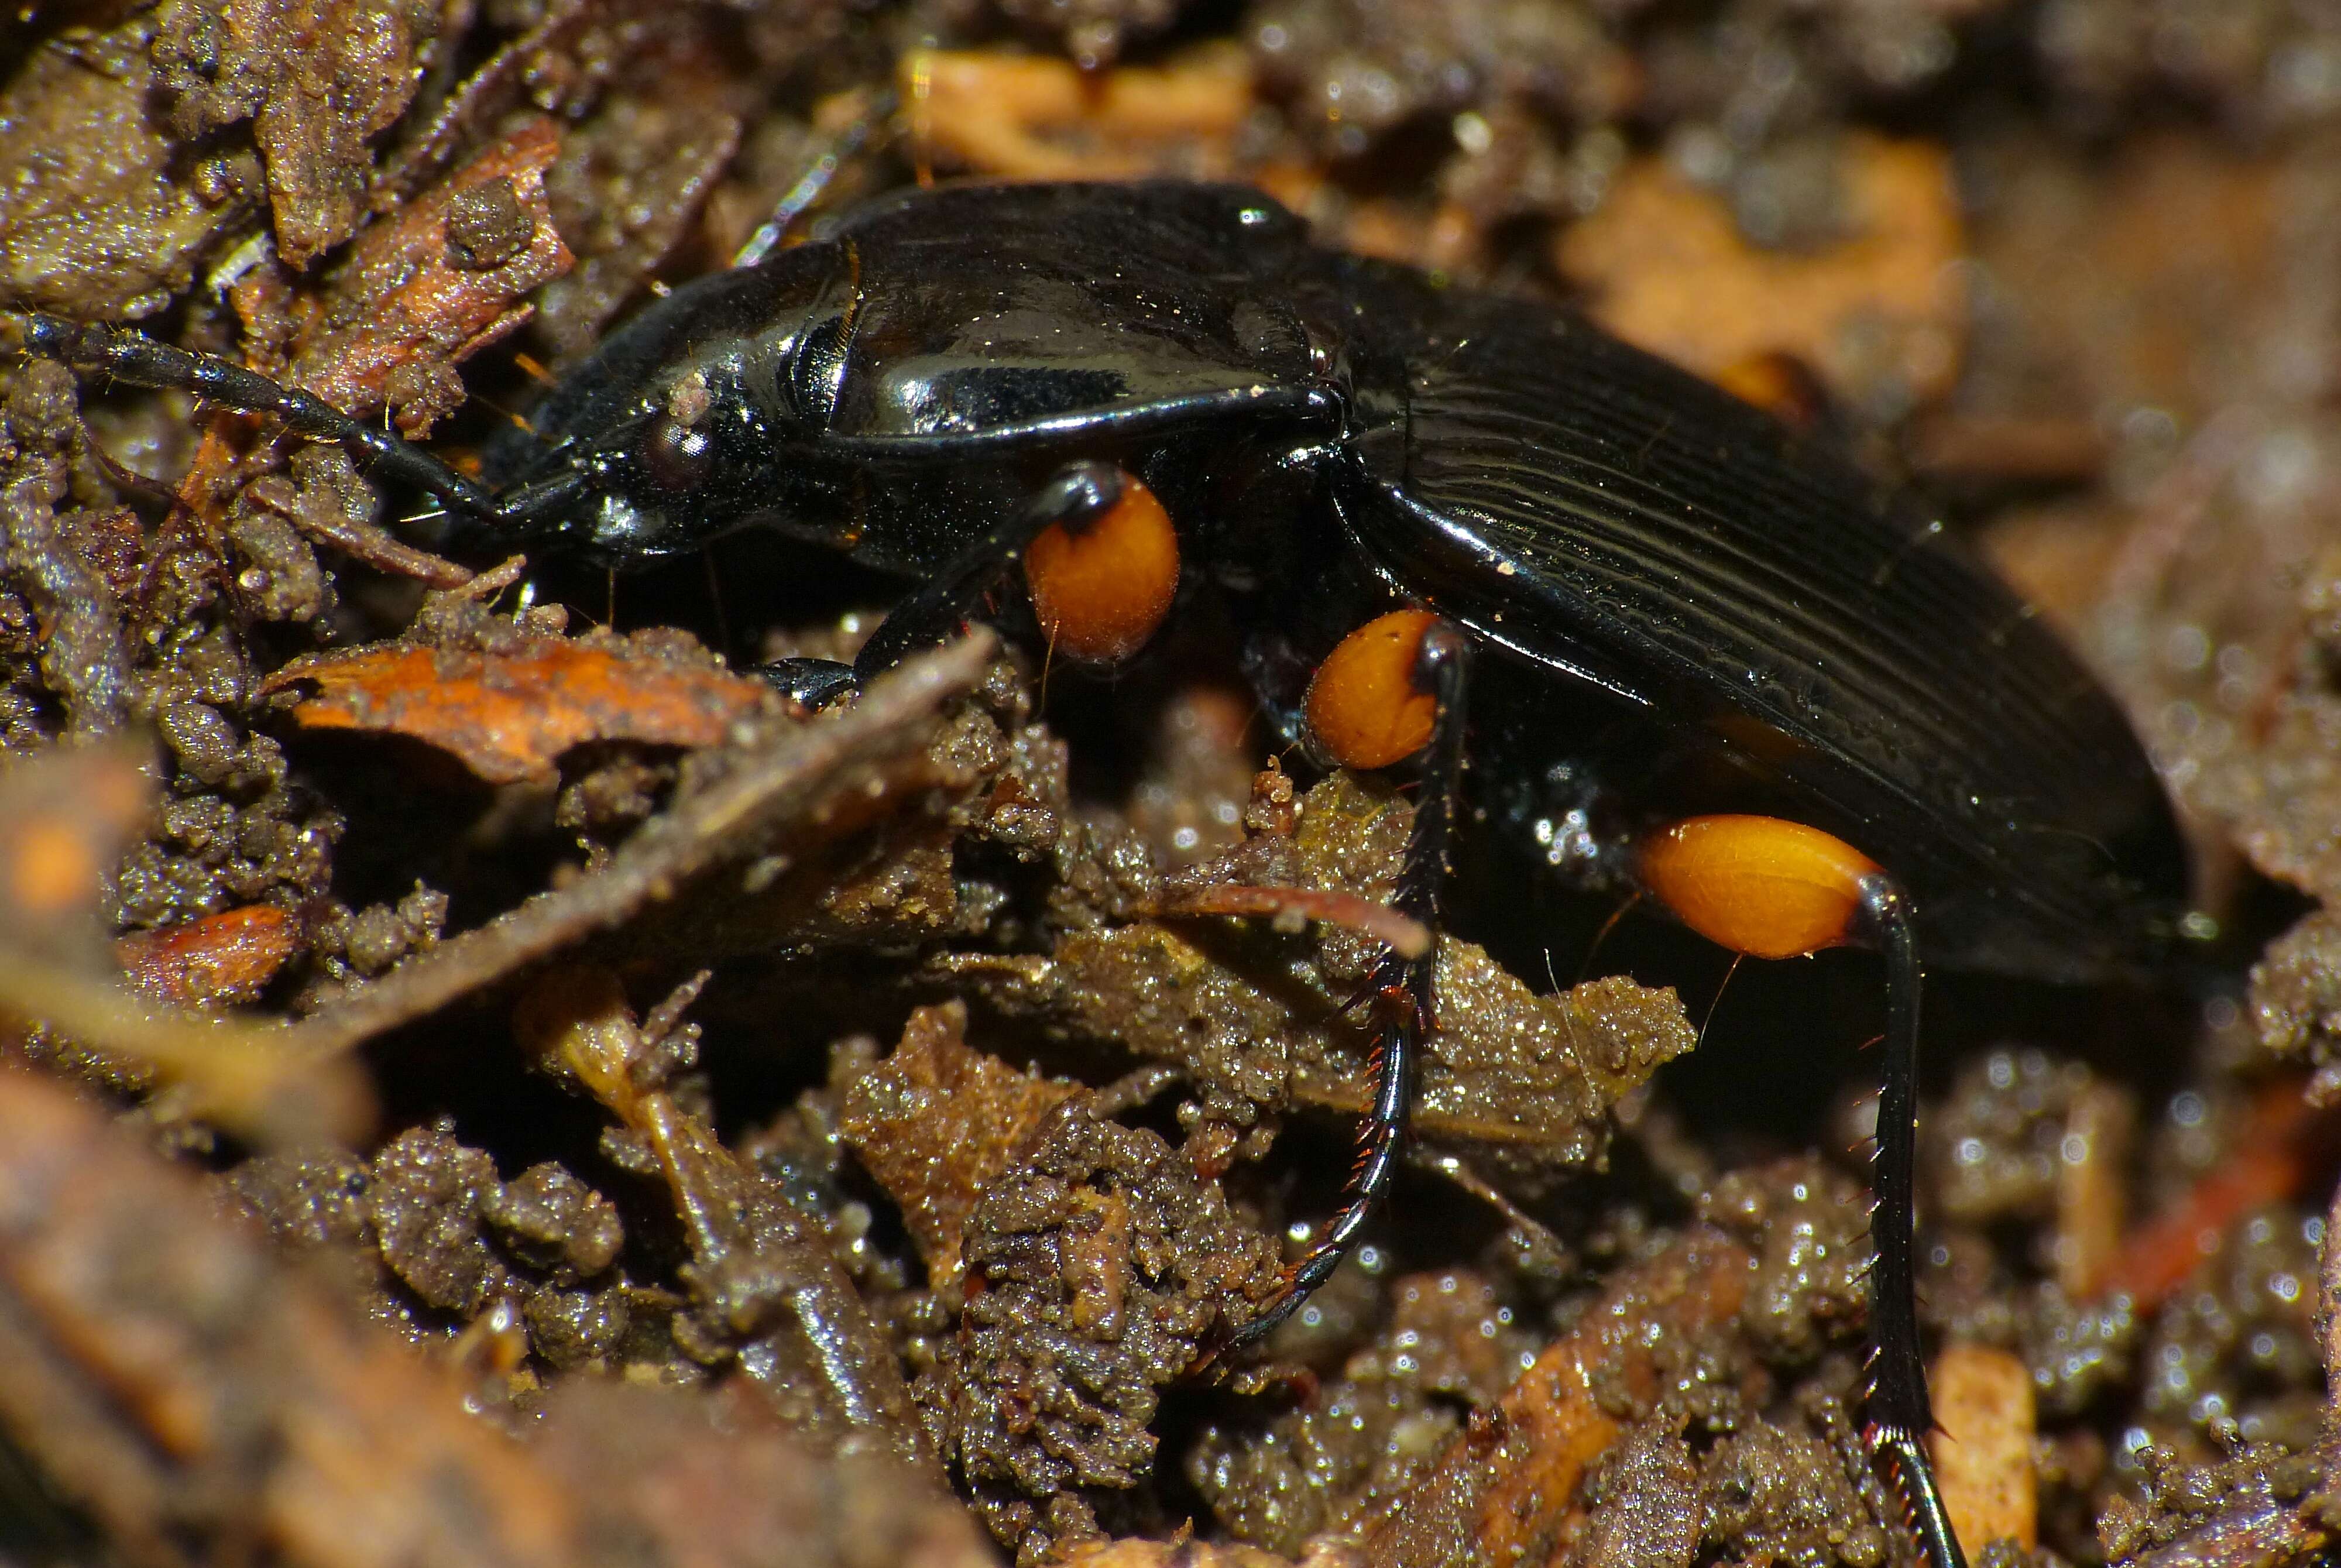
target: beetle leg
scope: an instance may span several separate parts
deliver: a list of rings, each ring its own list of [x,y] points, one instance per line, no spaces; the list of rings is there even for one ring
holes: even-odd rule
[[[1878,948],[1886,964],[1888,1008],[1873,1171],[1871,1323],[1868,1430],[1872,1447],[1890,1462],[1913,1514],[1913,1523],[1938,1568],[1966,1568],[1922,1442],[1933,1425],[1916,1313],[1914,1251],[1915,1134],[1922,974],[1908,896],[1877,864],[1833,835],[1804,824],[1765,816],[1724,814],[1689,818],[1650,832],[1636,845],[1637,880],[1686,925],[1734,952],[1779,959],[1858,941]]]
[[[854,665],[832,660],[805,657],[780,659],[753,668],[752,673],[762,678],[784,697],[809,710],[820,710],[858,686]]]
[[[1917,1322],[1914,1228],[1918,1058],[1922,978],[1908,898],[1884,873],[1872,873],[1861,884],[1863,922],[1886,964],[1888,1013],[1873,1166],[1872,1347],[1867,1417],[1870,1440],[1898,1473],[1917,1531],[1938,1568],[1967,1568],[1923,1441],[1934,1425]]]
[[[1286,1271],[1280,1294],[1208,1357],[1209,1361],[1261,1339],[1291,1315],[1346,1258],[1396,1174],[1403,1151],[1417,1064],[1424,1036],[1434,1022],[1435,948],[1414,960],[1386,954],[1368,984],[1374,1001],[1375,1037],[1370,1059],[1372,1101],[1359,1131],[1359,1154],[1340,1206],[1305,1257]],[[1413,684],[1436,704],[1421,754],[1420,792],[1391,904],[1435,931],[1462,759],[1469,646],[1459,630],[1446,621],[1426,616],[1413,668]]]
[[[914,652],[947,640],[974,614],[982,600],[1018,563],[1036,534],[1069,517],[1100,513],[1120,497],[1121,476],[1111,464],[1084,462],[1067,465],[1011,517],[984,533],[931,576],[885,616],[850,664],[823,659],[781,659],[756,671],[782,694],[811,707],[822,707],[897,665]]]
[[[1114,471],[1107,464],[1077,463],[1055,477],[1012,516],[983,534],[894,607],[860,651],[853,664],[856,680],[865,683],[921,648],[947,639],[970,617],[981,601],[1018,562],[1033,535],[1065,514],[1110,504]]]
[[[1011,569],[1026,564],[1044,627],[1058,635],[1047,601],[1051,582],[1038,565],[1052,541],[1115,526],[1141,501],[1163,531],[1170,526],[1158,504],[1137,479],[1111,464],[1081,460],[1061,468],[1018,512],[975,540],[891,612],[854,659],[854,679],[865,683],[921,648],[948,639]],[[1161,580],[1162,547],[1158,535],[1151,551],[1152,589],[1141,609],[1151,611],[1138,636],[1117,639],[1110,633],[1093,648],[1077,647],[1081,655],[1114,659],[1134,651],[1167,609],[1177,572],[1175,537],[1170,546],[1168,584]],[[1122,605],[1107,606],[1113,629],[1127,630],[1131,624]],[[1086,561],[1072,564],[1073,589],[1094,592],[1081,570]],[[1125,575],[1121,558],[1112,554],[1102,564],[1110,577]],[[1086,536],[1071,545],[1079,552]]]

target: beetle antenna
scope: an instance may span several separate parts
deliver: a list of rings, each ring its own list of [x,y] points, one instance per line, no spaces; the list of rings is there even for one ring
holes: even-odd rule
[[[1967,1568],[1940,1494],[1923,1439],[1934,1425],[1919,1343],[1915,1283],[1915,1157],[1922,967],[1918,954],[1912,906],[1907,893],[1882,873],[1871,873],[1860,884],[1862,914],[1885,962],[1888,1010],[1873,1174],[1871,1308],[1875,1352],[1871,1360],[1867,1423],[1874,1448],[1890,1461],[1935,1568]]]
[[[802,216],[822,199],[845,162],[862,151],[882,129],[889,128],[900,106],[899,95],[890,89],[877,93],[859,115],[829,140],[829,144],[776,205],[772,214],[753,233],[731,260],[732,268],[752,267],[788,241]]]
[[[84,375],[102,375],[130,385],[162,390],[181,390],[216,404],[248,413],[272,414],[300,436],[337,444],[371,472],[429,493],[450,508],[486,522],[505,522],[506,511],[487,490],[388,430],[375,430],[314,395],[213,355],[195,354],[157,342],[138,332],[101,324],[85,325],[39,313],[0,312],[0,354],[22,353],[53,360]]]

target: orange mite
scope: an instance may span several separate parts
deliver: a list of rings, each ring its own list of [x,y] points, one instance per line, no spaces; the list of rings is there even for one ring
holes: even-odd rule
[[[1303,705],[1309,727],[1330,756],[1344,767],[1374,769],[1390,766],[1422,750],[1430,738],[1437,712],[1437,700],[1418,680],[1423,638],[1436,620],[1428,611],[1410,609],[1388,613],[1352,631],[1317,668]]]
[[[1842,841],[1820,830],[1781,819],[1757,815],[1720,814],[1689,818],[1651,833],[1639,844],[1639,880],[1685,925],[1720,946],[1756,957],[1782,959],[1857,941],[1867,892],[1883,874],[1878,864]]]
[[[1134,476],[1121,473],[1121,494],[1110,506],[1078,521],[1053,523],[1032,538],[1024,554],[1025,574],[1036,615],[1052,651],[1083,662],[1111,664],[1129,657],[1146,643],[1168,614],[1179,585],[1180,564],[1177,532],[1160,499]]]

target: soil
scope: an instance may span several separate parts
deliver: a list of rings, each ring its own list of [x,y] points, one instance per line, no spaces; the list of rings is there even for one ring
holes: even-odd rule
[[[633,574],[456,548],[418,496],[263,418],[7,355],[0,379],[0,1558],[51,1563],[767,1562],[814,1564],[1914,1563],[1917,1547],[1861,1434],[1876,968],[1862,956],[1738,967],[1636,910],[1459,884],[1407,1173],[1350,1263],[1256,1353],[1215,1353],[1265,1306],[1346,1174],[1370,1040],[1357,1000],[1380,944],[1342,921],[1196,914],[1230,888],[1306,888],[1316,914],[1388,897],[1411,808],[1402,778],[1320,775],[1276,746],[1207,607],[1109,680],[1007,637],[961,644],[818,715],[748,671],[784,655],[851,656],[903,585],[757,536]],[[2183,812],[2198,874],[2184,950],[2157,972],[2097,989],[1933,974],[1921,1127],[1920,1297],[1975,1562],[2306,1564],[2341,1536],[2340,1282],[2325,1212],[2341,1151],[2341,12],[2269,0],[55,0],[0,16],[0,308],[113,324],[252,367],[474,470],[483,446],[644,302],[874,194],[929,178],[1207,176],[1254,183],[1338,245],[1574,310],[1849,446],[1882,482],[1914,487],[2040,607],[2126,704]]]

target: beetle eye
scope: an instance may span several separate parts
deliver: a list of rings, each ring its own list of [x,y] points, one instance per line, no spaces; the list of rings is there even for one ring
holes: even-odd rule
[[[714,463],[713,440],[704,429],[684,424],[670,416],[662,415],[651,424],[638,449],[643,466],[655,483],[667,491],[685,492],[697,488],[707,477]]]

